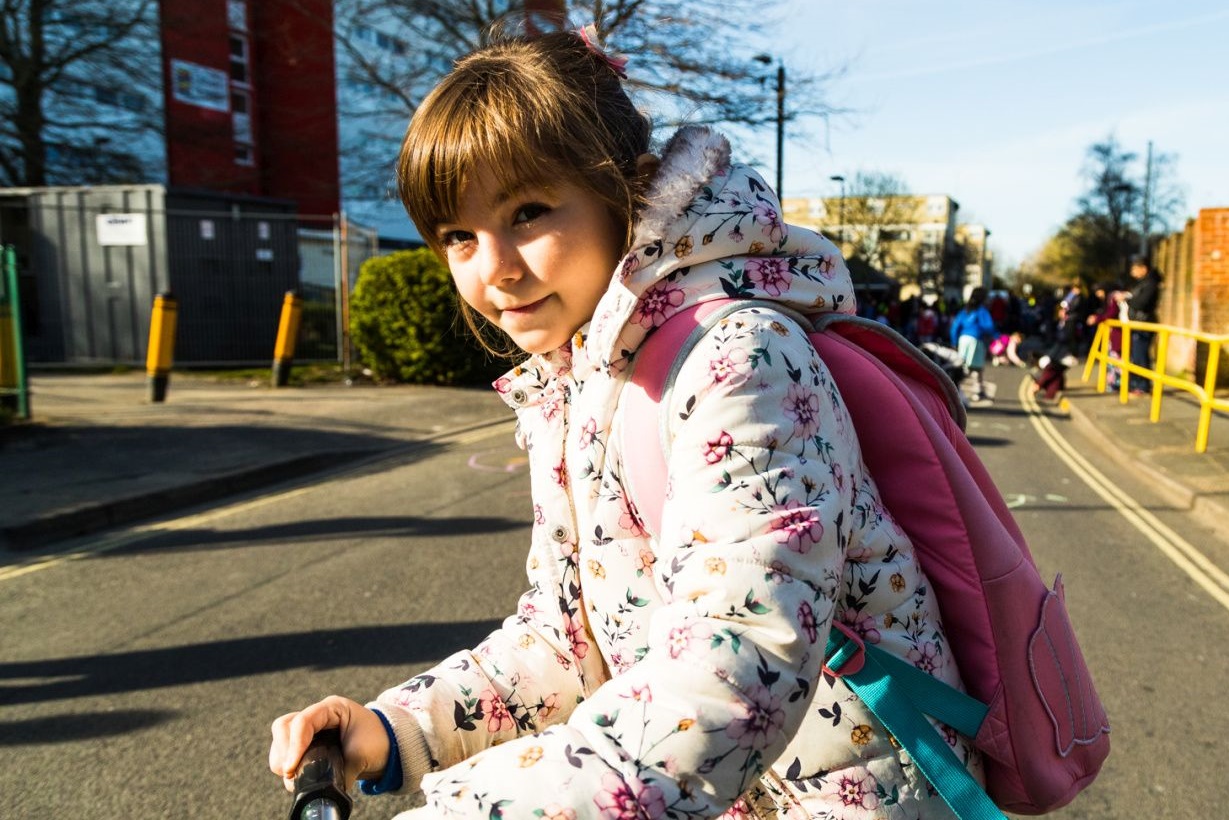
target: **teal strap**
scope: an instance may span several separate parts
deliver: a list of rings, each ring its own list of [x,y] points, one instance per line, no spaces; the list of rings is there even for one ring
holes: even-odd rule
[[[872,655],[891,677],[901,683],[909,698],[919,711],[936,719],[970,738],[976,737],[988,711],[988,707],[980,701],[938,679],[924,671],[875,645],[866,646],[867,655]]]
[[[931,712],[932,716],[966,735],[975,736],[980,719],[974,720],[978,707],[983,718],[987,707],[873,645],[866,647],[862,669],[840,677],[901,745],[956,815],[963,820],[1007,820],[924,715],[922,703],[941,712],[947,710],[955,715],[951,721]],[[828,644],[828,669],[837,670],[858,651],[859,646],[833,631]],[[948,692],[961,696],[954,699]],[[922,680],[919,675],[938,685]]]

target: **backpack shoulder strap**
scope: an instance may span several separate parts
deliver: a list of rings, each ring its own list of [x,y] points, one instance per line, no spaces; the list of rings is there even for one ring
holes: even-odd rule
[[[624,482],[629,499],[642,523],[651,534],[659,535],[662,511],[668,492],[667,454],[670,450],[667,409],[670,389],[687,355],[709,329],[734,312],[761,303],[745,300],[717,299],[694,304],[670,317],[647,337],[637,351],[632,368],[620,400],[624,405]]]
[[[816,334],[830,334],[883,360],[894,371],[905,373],[914,381],[927,387],[918,394],[929,398],[931,415],[947,416],[963,431],[967,419],[957,386],[937,365],[898,334],[876,322],[842,314],[827,314],[814,322],[782,305],[762,300],[720,298],[697,303],[673,315],[651,333],[640,346],[621,399],[625,407],[624,430],[636,434],[635,440],[625,439],[624,452],[634,457],[625,459],[623,480],[639,517],[650,533],[659,534],[662,509],[668,493],[669,416],[662,408],[668,406],[669,391],[688,353],[713,326],[737,311],[755,307],[766,308],[789,317],[809,332],[813,345],[823,353],[816,341]]]

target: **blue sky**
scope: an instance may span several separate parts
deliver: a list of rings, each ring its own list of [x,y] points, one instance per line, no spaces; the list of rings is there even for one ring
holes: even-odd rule
[[[1075,199],[1087,186],[1080,176],[1087,147],[1113,133],[1123,149],[1137,151],[1141,173],[1149,139],[1157,152],[1176,154],[1176,177],[1184,190],[1188,216],[1202,207],[1229,207],[1229,8],[1224,2],[1113,0],[931,0],[787,0],[786,23],[775,47],[788,63],[819,72],[847,63],[847,73],[828,87],[833,102],[856,111],[831,121],[811,120],[803,124],[807,134],[786,139],[785,195],[838,195],[833,173],[850,177],[859,170],[897,173],[914,194],[949,193],[961,206],[961,221],[982,222],[992,231],[990,243],[1002,263],[1018,262],[1035,251],[1073,213]],[[771,154],[764,170],[776,173]]]

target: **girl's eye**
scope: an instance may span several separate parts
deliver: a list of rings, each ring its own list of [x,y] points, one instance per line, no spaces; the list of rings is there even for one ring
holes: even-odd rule
[[[473,239],[473,235],[469,232],[461,230],[450,230],[442,234],[440,238],[442,245],[446,248],[456,246]]]
[[[539,203],[528,203],[518,208],[513,219],[514,224],[528,223],[540,217],[550,211],[549,206]]]

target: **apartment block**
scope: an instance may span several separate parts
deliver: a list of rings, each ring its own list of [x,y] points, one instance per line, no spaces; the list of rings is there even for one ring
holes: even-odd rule
[[[161,40],[169,186],[296,201],[300,213],[329,216],[339,210],[338,138],[332,0],[161,0]]]
[[[895,195],[876,197],[860,196],[834,197],[787,198],[782,202],[785,222],[815,229],[836,242],[847,257],[862,259],[899,283],[905,298],[914,294],[961,298],[975,277],[970,265],[979,266],[983,279],[989,259],[984,244],[990,232],[982,226],[962,226],[957,223],[958,203],[947,195]]]

